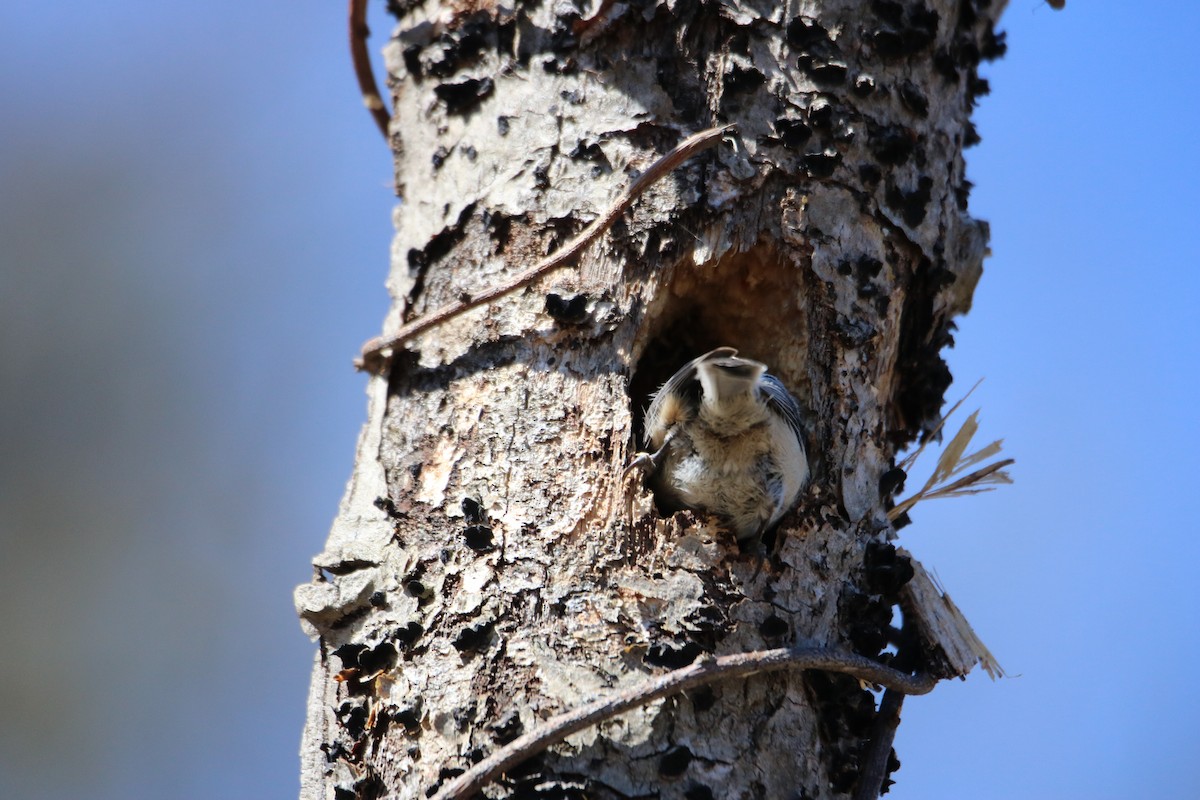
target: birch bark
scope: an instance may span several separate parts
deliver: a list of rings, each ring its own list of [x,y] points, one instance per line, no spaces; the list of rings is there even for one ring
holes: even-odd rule
[[[387,368],[368,379],[368,415],[351,480],[311,583],[296,590],[303,626],[318,642],[302,752],[302,798],[427,797],[467,767],[549,716],[702,658],[800,644],[879,656],[900,603],[920,638],[907,665],[943,676],[965,674],[979,658],[952,623],[936,625],[938,594],[888,541],[894,454],[935,422],[951,377],[939,353],[951,341],[952,317],[968,310],[986,249],[987,225],[969,217],[962,150],[976,141],[969,114],[984,85],[975,67],[1004,48],[992,30],[1001,0],[769,2],[753,0],[573,3],[410,0],[394,5],[400,22],[387,49],[398,191],[388,331],[499,283],[544,258],[607,209],[637,175],[688,135],[716,125],[737,125],[727,142],[693,158],[652,187],[576,264],[398,345]],[[653,702],[578,733],[505,775],[485,791],[492,797],[834,798],[855,792],[876,726],[876,699],[851,676],[808,670],[754,675]],[[623,479],[649,394],[685,360],[721,344],[771,365],[807,411],[812,485],[773,536],[771,558],[742,553],[718,522],[686,513],[660,518],[650,496]]]

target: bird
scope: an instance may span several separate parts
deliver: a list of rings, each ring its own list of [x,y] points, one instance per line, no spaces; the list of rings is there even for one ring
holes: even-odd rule
[[[654,394],[644,419],[644,443],[650,452],[638,452],[625,471],[640,468],[661,512],[666,513],[689,509],[719,516],[741,543],[758,540],[794,506],[810,477],[802,413],[798,403],[779,379],[769,373],[765,364],[738,356],[735,347],[720,347],[697,357],[682,367]]]

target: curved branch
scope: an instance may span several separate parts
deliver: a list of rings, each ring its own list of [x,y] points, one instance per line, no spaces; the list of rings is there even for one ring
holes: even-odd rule
[[[376,374],[382,372],[391,358],[384,353],[407,340],[456,316],[530,284],[543,275],[572,261],[594,240],[612,226],[626,209],[647,189],[692,156],[713,146],[735,126],[727,125],[708,129],[690,136],[661,158],[656,161],[631,184],[604,213],[590,224],[571,241],[531,268],[500,284],[462,301],[445,306],[415,321],[404,324],[393,335],[374,338],[365,344],[356,365],[359,369]]]
[[[378,89],[374,76],[366,44],[369,36],[369,29],[366,22],[366,0],[349,0],[349,18],[348,22],[350,50],[355,73],[364,104],[371,114],[384,137],[387,141],[390,115]]]
[[[472,797],[502,772],[562,741],[572,734],[654,700],[722,680],[748,676],[756,673],[783,670],[817,669],[847,674],[894,691],[914,695],[926,694],[932,690],[939,679],[926,675],[911,675],[882,665],[863,656],[823,648],[797,647],[722,656],[669,672],[613,697],[605,698],[550,718],[536,729],[512,741],[449,782],[434,796],[433,800],[465,800]]]

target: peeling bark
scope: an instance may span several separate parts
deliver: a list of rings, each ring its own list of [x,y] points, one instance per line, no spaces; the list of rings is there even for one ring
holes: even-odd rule
[[[1003,50],[992,28],[1003,2],[722,2],[601,3],[593,14],[566,3],[398,3],[399,24],[387,53],[395,109],[391,130],[400,195],[386,332],[501,283],[538,262],[605,211],[639,173],[690,133],[720,125],[737,125],[727,144],[694,157],[650,189],[575,265],[418,335],[397,350],[385,375],[369,378],[369,417],[359,442],[355,470],[312,582],[296,590],[305,630],[319,642],[302,753],[303,798],[427,797],[472,764],[551,716],[703,658],[802,644],[879,658],[893,633],[893,609],[903,602],[905,670],[965,675],[983,655],[958,624],[934,625],[941,596],[910,558],[889,544],[895,453],[935,423],[950,376],[939,351],[951,342],[952,318],[968,309],[986,247],[986,225],[969,217],[962,149],[977,140],[970,122],[979,61]],[[877,699],[849,675],[813,670],[755,675],[660,699],[585,730],[509,772],[486,790],[491,797],[850,797],[871,753]],[[624,480],[649,394],[685,360],[722,344],[770,365],[806,409],[813,483],[771,538],[769,557],[743,553],[718,522],[684,512],[663,520],[649,495]]]

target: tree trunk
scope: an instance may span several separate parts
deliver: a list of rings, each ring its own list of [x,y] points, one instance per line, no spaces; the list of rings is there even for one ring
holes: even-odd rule
[[[551,716],[710,657],[799,645],[882,658],[900,603],[911,640],[894,666],[942,677],[969,672],[980,652],[937,613],[940,596],[889,542],[895,453],[935,424],[951,376],[938,352],[951,341],[951,318],[968,309],[986,247],[986,225],[969,218],[962,149],[977,141],[968,115],[984,85],[975,67],[1003,50],[992,29],[1003,2],[724,2],[602,3],[592,11],[564,2],[515,4],[400,0],[398,29],[387,50],[395,113],[391,129],[399,192],[387,332],[503,283],[550,254],[605,212],[639,174],[691,133],[732,123],[725,142],[692,157],[649,188],[613,228],[590,244],[574,264],[399,343],[368,387],[369,411],[352,478],[312,583],[297,589],[297,604],[306,630],[319,640],[302,753],[303,798],[428,797],[465,769]],[[646,704],[587,728],[511,769],[485,790],[492,797],[822,798],[873,795],[886,772],[899,694],[883,705],[852,676],[825,670],[784,670],[719,681]],[[721,344],[768,364],[805,408],[812,483],[760,552],[742,552],[717,520],[685,511],[664,519],[625,467],[640,444],[640,417],[652,391],[686,360]]]

